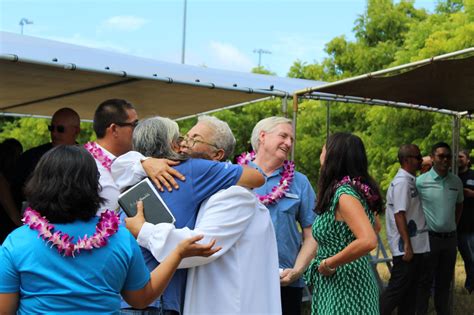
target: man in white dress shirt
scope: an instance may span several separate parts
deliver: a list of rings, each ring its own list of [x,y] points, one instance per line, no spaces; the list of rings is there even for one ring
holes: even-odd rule
[[[138,122],[138,117],[133,105],[126,101],[121,99],[110,99],[101,103],[95,111],[94,118],[93,127],[97,137],[96,142],[90,142],[85,145],[86,149],[92,154],[96,162],[100,175],[99,181],[102,189],[100,194],[105,200],[101,205],[98,214],[108,209],[113,210],[118,210],[118,197],[120,192],[113,179],[110,170],[112,162],[117,157],[131,150],[132,146],[132,136],[134,128]]]
[[[98,212],[99,214],[108,209],[113,210],[118,210],[118,198],[120,191],[111,174],[111,164],[117,157],[126,153],[132,149],[132,139],[133,131],[138,122],[138,118],[137,113],[133,105],[127,101],[122,99],[110,99],[101,103],[97,108],[94,115],[93,127],[97,137],[97,141],[86,143],[85,148],[94,156],[100,175],[99,183],[102,189],[100,194],[105,200]],[[177,184],[173,177],[185,179],[178,171],[168,166],[177,164],[172,161],[156,159],[148,159],[145,161],[138,161],[137,165],[143,173],[145,173],[153,179],[158,188],[162,188],[161,184],[171,189],[170,184],[177,188]]]
[[[176,242],[193,235],[205,234],[204,243],[215,238],[222,249],[217,253],[206,259],[184,259],[179,268],[189,268],[185,295],[184,314],[281,314],[280,289],[277,248],[275,234],[267,208],[262,205],[251,191],[239,186],[234,186],[217,193],[201,204],[194,231],[187,228],[177,229],[171,224],[163,224],[153,225],[145,222],[141,212],[135,217],[127,219],[127,226],[138,239],[139,244],[149,250],[158,261],[162,261],[170,252]],[[235,140],[227,124],[213,117],[206,116],[199,120],[198,124],[190,130],[183,144],[184,151],[192,156],[197,156],[215,160],[225,160],[232,154]],[[214,139],[219,139],[222,144],[217,146]],[[209,290],[212,290],[212,301],[209,300]]]

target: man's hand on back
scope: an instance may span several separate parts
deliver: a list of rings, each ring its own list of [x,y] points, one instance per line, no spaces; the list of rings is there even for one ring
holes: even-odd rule
[[[179,186],[174,178],[177,178],[183,181],[186,179],[179,171],[171,167],[179,164],[181,162],[164,159],[148,158],[142,161],[142,166],[145,171],[147,175],[155,184],[160,191],[164,191],[163,186],[169,191],[172,191],[173,188],[178,190]]]

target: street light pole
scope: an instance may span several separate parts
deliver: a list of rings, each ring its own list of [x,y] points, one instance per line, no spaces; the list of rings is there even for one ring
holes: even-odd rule
[[[182,47],[181,64],[184,64],[185,62],[185,50],[186,32],[186,23],[187,5],[187,0],[184,0],[184,4],[183,23],[183,30]]]
[[[33,24],[33,21],[29,20],[26,18],[22,18],[19,23],[19,24],[21,27],[21,35],[23,35],[23,31],[24,25]]]

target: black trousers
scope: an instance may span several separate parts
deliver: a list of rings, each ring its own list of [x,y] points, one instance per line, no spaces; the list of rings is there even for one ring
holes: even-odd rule
[[[430,252],[426,256],[427,259],[425,261],[426,271],[422,280],[422,296],[420,297],[422,304],[419,310],[421,314],[426,314],[427,312],[431,288],[434,280],[434,302],[437,315],[449,315],[450,313],[449,292],[455,268],[457,249],[457,240],[456,235],[446,238],[437,237],[430,234]]]
[[[285,286],[287,287],[281,287],[281,291],[282,315],[301,315],[301,310],[302,298],[303,288]]]
[[[410,262],[406,262],[401,258],[404,256],[397,256],[393,257],[393,265],[389,282],[387,287],[382,294],[380,298],[380,311],[381,315],[390,315],[395,308],[398,308],[398,315],[405,315],[416,314],[417,304],[417,296],[421,294],[420,287],[420,281],[424,271],[424,254],[415,254]]]

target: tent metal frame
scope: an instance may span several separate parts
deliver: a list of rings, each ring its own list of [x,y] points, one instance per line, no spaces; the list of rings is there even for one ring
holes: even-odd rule
[[[296,125],[298,110],[298,103],[300,99],[310,99],[359,104],[376,105],[387,106],[399,108],[406,108],[439,113],[449,115],[453,117],[452,149],[456,156],[459,150],[459,139],[461,123],[461,118],[465,117],[469,117],[469,111],[464,111],[460,112],[451,110],[433,107],[421,104],[413,104],[389,100],[374,99],[347,95],[335,95],[318,92],[327,87],[342,85],[349,82],[358,81],[364,79],[389,75],[395,75],[412,69],[418,67],[428,65],[440,60],[444,60],[474,53],[474,47],[465,49],[406,64],[341,80],[325,84],[315,87],[298,90],[293,92],[293,114],[294,130],[296,133]],[[455,173],[457,173],[457,159],[453,159],[452,163],[452,167]],[[292,151],[292,158],[294,158],[294,152],[296,144],[296,138]]]

